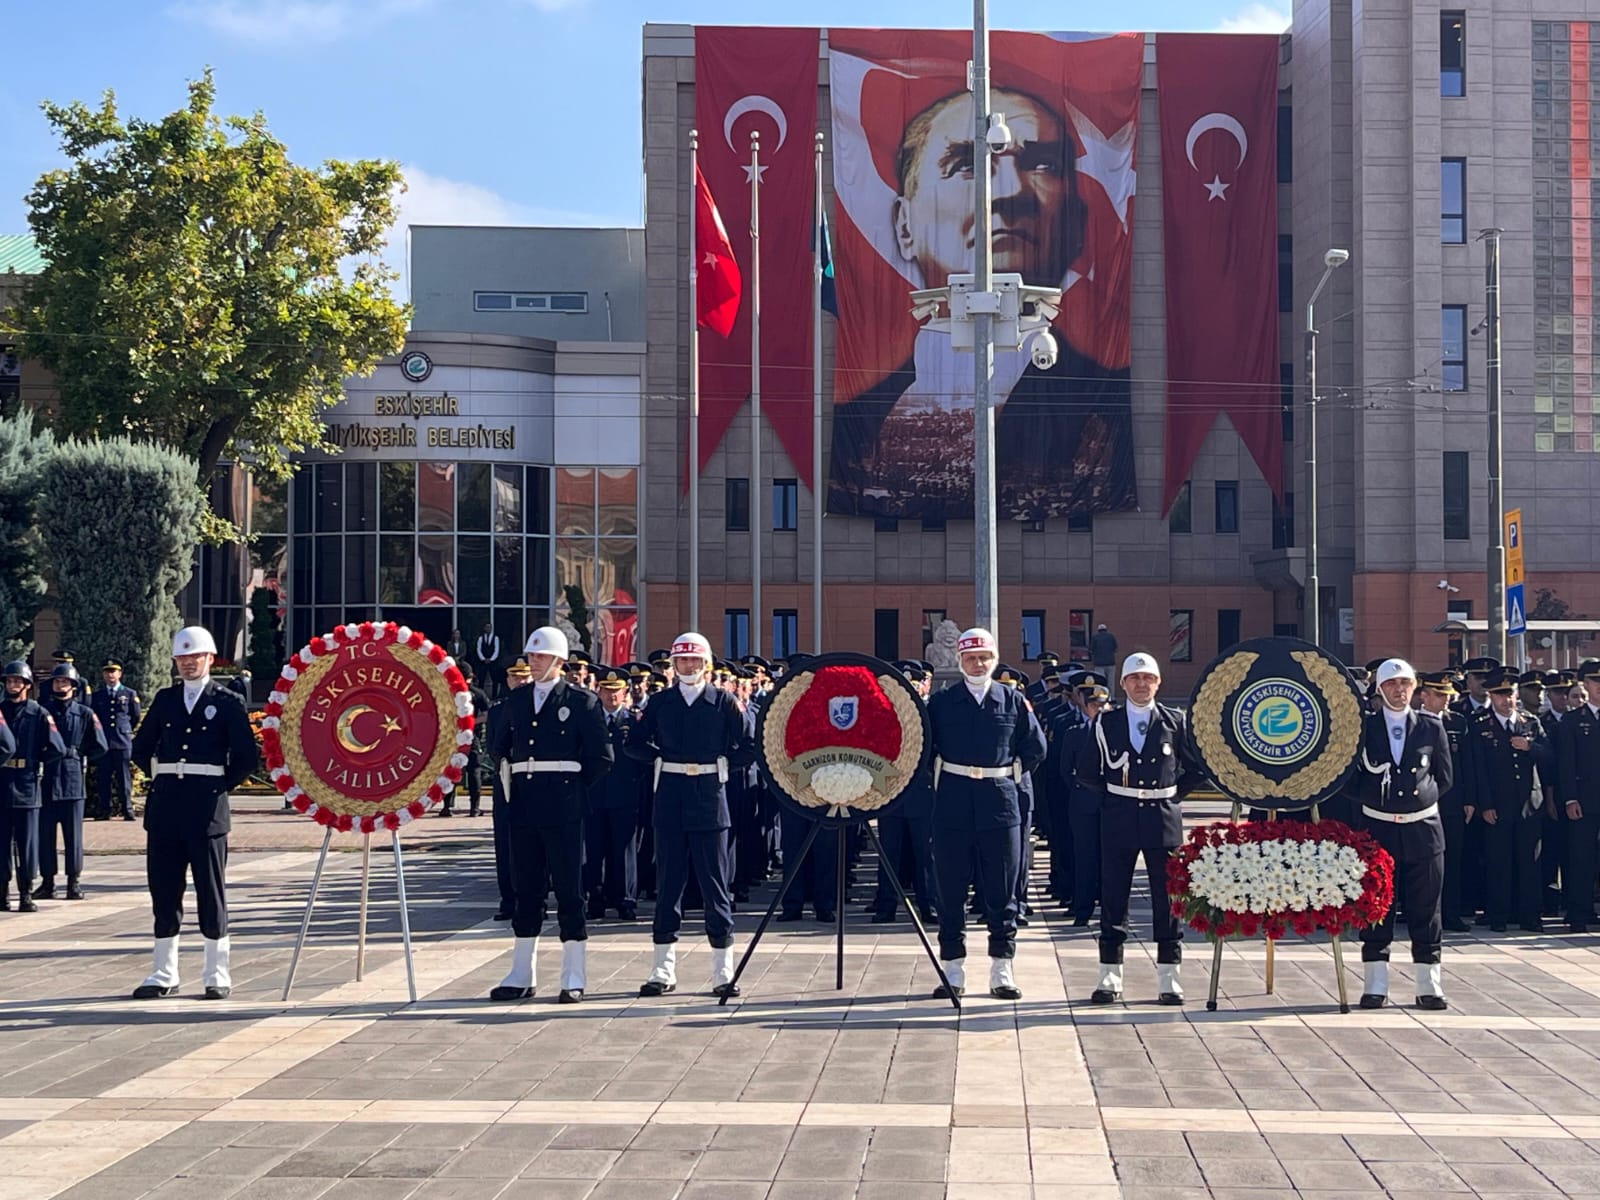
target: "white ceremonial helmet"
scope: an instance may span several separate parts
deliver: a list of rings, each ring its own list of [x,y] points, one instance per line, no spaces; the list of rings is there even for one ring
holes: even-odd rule
[[[218,651],[212,635],[206,628],[197,625],[181,628],[173,639],[172,653],[174,657],[205,653],[216,655]]]
[[[972,627],[961,633],[958,640],[957,649],[959,653],[988,651],[986,652],[997,653],[997,643],[993,633],[980,627]]]
[[[672,644],[670,657],[699,657],[709,665],[713,658],[710,642],[701,634],[690,631],[679,635]]]
[[[1156,659],[1151,655],[1141,652],[1137,652],[1127,656],[1122,667],[1120,678],[1124,678],[1137,673],[1146,673],[1154,675],[1159,679],[1161,675],[1160,667]]]
[[[1412,666],[1404,660],[1399,658],[1391,658],[1383,662],[1379,667],[1376,673],[1375,682],[1379,685],[1397,678],[1405,678],[1416,682],[1416,674]]]
[[[558,628],[550,626],[536,628],[530,635],[524,647],[524,653],[529,655],[544,654],[566,661],[569,656],[569,646],[566,634]]]

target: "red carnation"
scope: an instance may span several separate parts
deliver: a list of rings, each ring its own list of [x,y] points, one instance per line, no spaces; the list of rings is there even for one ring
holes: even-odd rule
[[[294,784],[292,779],[287,775],[277,776],[273,781],[274,785],[281,794],[286,794]]]
[[[453,783],[459,783],[463,776],[462,770],[454,765],[447,765],[443,772],[444,776]]]
[[[383,820],[384,826],[391,831],[397,830],[400,826],[401,822],[399,815],[394,812],[384,813]]]
[[[329,648],[325,639],[321,636],[315,636],[310,639],[309,646],[314,656],[320,657],[328,653]]]
[[[465,679],[457,667],[452,666],[444,672],[444,678],[453,691],[463,691],[467,687]]]
[[[359,825],[360,831],[364,834],[370,834],[376,830],[376,820],[370,815],[361,817]]]
[[[298,672],[302,671],[309,665],[300,651],[296,651],[289,660],[288,665],[293,668]],[[286,684],[292,681],[282,680]]]
[[[304,814],[309,811],[312,802],[308,796],[302,795],[292,801],[293,806],[299,813]]]
[[[471,714],[458,717],[457,726],[459,730],[470,731],[475,728],[475,717]]]
[[[437,645],[431,645],[427,651],[427,656],[432,663],[436,665],[442,664],[447,656],[443,648]]]
[[[1207,918],[1203,914],[1198,914],[1190,920],[1191,926],[1198,932],[1204,934],[1209,933],[1211,926]]]
[[[406,807],[412,817],[416,818],[420,818],[424,816],[426,811],[426,806],[420,801],[414,801]]]
[[[319,807],[314,817],[315,821],[319,824],[328,827],[332,827],[336,825],[337,821],[337,816],[332,811],[325,807]]]
[[[837,747],[863,750],[892,761],[899,756],[902,746],[902,730],[895,709],[870,669],[859,666],[827,666],[820,670],[792,711],[785,735],[785,751],[792,759],[820,747]],[[840,728],[840,722],[847,722],[849,728]]]
[[[443,789],[436,783],[429,787],[425,793],[430,803],[438,803],[442,802],[444,795]]]
[[[340,832],[350,832],[353,827],[353,818],[348,814],[339,814],[336,823],[336,829]]]
[[[413,631],[407,640],[407,645],[413,649],[420,650],[427,639],[420,631]]]

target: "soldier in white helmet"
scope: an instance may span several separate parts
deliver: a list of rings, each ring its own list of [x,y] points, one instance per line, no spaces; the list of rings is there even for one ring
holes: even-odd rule
[[[655,948],[652,972],[640,989],[641,996],[658,996],[676,989],[676,946],[682,922],[682,899],[691,865],[703,895],[707,937],[713,952],[712,991],[719,996],[738,994],[733,982],[733,928],[728,837],[731,821],[726,785],[732,771],[740,771],[755,761],[755,747],[735,695],[710,685],[711,647],[701,634],[690,632],[678,636],[670,652],[676,685],[652,697],[632,729],[624,751],[633,759],[657,764],[653,819],[658,895],[651,934]]]
[[[537,939],[546,918],[546,894],[553,886],[563,952],[559,1000],[563,1003],[581,1002],[586,988],[586,918],[582,885],[583,817],[587,789],[609,772],[615,757],[597,696],[566,681],[563,671],[570,648],[562,630],[547,626],[534,630],[525,646],[532,682],[509,693],[503,701],[504,713],[490,731],[489,755],[499,766],[503,792],[508,797],[509,841],[515,898],[512,922],[515,939],[512,970],[489,997],[496,1001],[522,1000],[534,995]]]
[[[255,771],[259,756],[249,717],[238,695],[209,678],[217,646],[206,628],[190,625],[176,634],[172,650],[180,680],[156,694],[133,740],[131,759],[151,781],[144,814],[148,882],[152,900],[155,942],[153,971],[133,993],[135,1000],[174,996],[179,986],[178,947],[186,874],[192,878],[205,950],[203,982],[207,999],[226,999],[231,990],[225,873],[231,816],[229,791]]]

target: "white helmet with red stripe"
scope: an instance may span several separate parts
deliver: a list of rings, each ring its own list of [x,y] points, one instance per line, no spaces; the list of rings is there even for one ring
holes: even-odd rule
[[[968,629],[960,634],[957,648],[959,653],[976,652],[997,653],[997,643],[993,634],[988,630],[978,627]]]
[[[698,657],[709,663],[713,657],[709,641],[702,635],[693,631],[680,634],[673,643],[671,649],[671,657]]]

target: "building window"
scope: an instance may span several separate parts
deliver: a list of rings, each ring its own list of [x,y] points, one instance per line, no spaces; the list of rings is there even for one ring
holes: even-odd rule
[[[588,311],[587,293],[577,292],[474,292],[474,309],[481,312],[533,312],[575,314],[582,314]]]
[[[1093,517],[1091,512],[1069,514],[1067,518],[1067,532],[1084,533],[1091,533],[1093,528]]]
[[[891,662],[900,659],[899,641],[899,609],[876,609],[874,613],[874,656]]]
[[[1174,534],[1188,534],[1192,532],[1192,481],[1186,480],[1181,486],[1175,498],[1169,514],[1169,533]]]
[[[1448,244],[1464,244],[1466,240],[1466,184],[1465,180],[1466,160],[1462,158],[1442,158],[1441,163],[1441,241]]]
[[[750,614],[748,609],[727,609],[724,615],[724,657],[731,659],[741,657],[749,653]]]
[[[1288,184],[1292,182],[1292,107],[1288,105],[1280,105],[1277,110],[1277,183]]]
[[[1285,443],[1294,443],[1294,408],[1295,392],[1294,375],[1295,367],[1293,362],[1282,362],[1280,366],[1280,403],[1282,439]]]
[[[1469,456],[1467,452],[1447,451],[1443,453],[1443,536],[1444,540],[1463,541],[1470,540],[1471,532],[1469,486]]]
[[[780,609],[773,612],[771,654],[775,657],[788,657],[797,653],[798,623],[798,611],[793,609]]]
[[[1280,234],[1278,238],[1278,306],[1281,313],[1292,312],[1294,304],[1293,293],[1293,236]]]
[[[776,531],[797,531],[798,507],[798,488],[796,479],[775,479],[772,486],[773,523],[772,528]]]
[[[1215,485],[1215,532],[1219,534],[1235,534],[1239,532],[1238,481],[1218,481]]]
[[[1219,609],[1217,616],[1217,653],[1221,654],[1239,643],[1241,639],[1241,609]]]
[[[898,517],[874,516],[874,528],[875,532],[893,533],[898,531]]]
[[[1193,662],[1193,609],[1188,609],[1169,610],[1169,648],[1168,657],[1170,662]]]
[[[1022,650],[1023,658],[1033,662],[1045,648],[1046,628],[1046,613],[1042,610],[1025,610],[1022,614]]]
[[[1088,663],[1091,657],[1089,642],[1093,619],[1093,610],[1069,610],[1069,661],[1077,663]]]
[[[748,478],[727,478],[725,482],[725,531],[748,532],[750,528],[749,483]]]
[[[1444,97],[1462,97],[1465,93],[1465,12],[1461,10],[1445,10],[1440,12],[1440,94]]]
[[[1467,331],[1467,310],[1465,305],[1444,305],[1442,309],[1441,340],[1442,356],[1441,369],[1443,390],[1447,392],[1458,392],[1466,390],[1467,384],[1466,355]]]
[[[1273,503],[1273,549],[1293,548],[1295,544],[1294,492],[1285,492],[1281,504],[1275,497]]]

